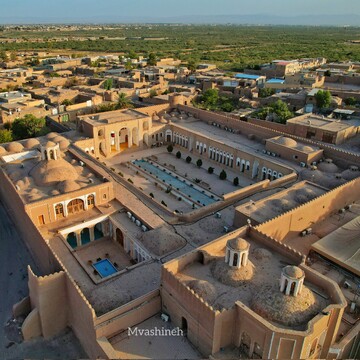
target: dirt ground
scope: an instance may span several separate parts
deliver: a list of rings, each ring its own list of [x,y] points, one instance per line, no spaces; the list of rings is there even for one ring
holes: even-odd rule
[[[82,358],[87,357],[76,337],[70,329],[65,330],[63,333],[51,339],[46,340],[40,338],[27,342],[23,342],[20,330],[23,319],[12,319],[12,306],[24,297],[28,295],[27,274],[27,265],[31,265],[32,269],[38,274],[40,274],[29,252],[11,220],[7,210],[0,201],[0,292],[3,296],[0,296],[0,359],[19,358],[49,358],[53,359],[72,358]]]

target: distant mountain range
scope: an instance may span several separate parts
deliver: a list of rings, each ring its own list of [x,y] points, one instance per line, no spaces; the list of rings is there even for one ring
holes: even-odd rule
[[[329,15],[307,15],[279,16],[260,14],[258,15],[198,15],[162,17],[146,16],[133,16],[101,15],[90,17],[61,17],[28,17],[0,16],[0,24],[94,24],[137,23],[171,23],[194,24],[233,24],[256,25],[296,25],[325,26],[329,25],[336,26],[360,26],[360,15],[347,14]]]

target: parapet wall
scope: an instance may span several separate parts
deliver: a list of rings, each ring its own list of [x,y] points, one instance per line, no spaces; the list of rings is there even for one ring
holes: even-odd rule
[[[285,237],[293,235],[296,236],[302,231],[308,228],[327,217],[331,214],[336,213],[341,209],[352,203],[356,200],[360,200],[360,178],[357,178],[326,193],[308,202],[281,215],[259,225],[255,228],[261,233],[266,234],[270,237],[275,238],[279,241],[283,241]]]
[[[153,316],[161,311],[161,304],[160,291],[157,289],[149,293],[130,302],[99,317],[95,321],[95,329],[97,338],[105,337],[108,338],[127,329],[127,328],[138,324]]]
[[[137,108],[136,111],[152,116],[156,113],[169,109],[170,107],[169,103],[165,103],[167,104],[162,104],[145,107],[141,108]]]

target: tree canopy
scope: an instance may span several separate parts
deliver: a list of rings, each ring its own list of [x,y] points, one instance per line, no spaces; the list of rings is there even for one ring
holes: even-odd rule
[[[15,139],[21,139],[39,136],[41,135],[46,123],[44,118],[38,118],[31,114],[27,114],[22,118],[16,119],[12,124],[11,129]]]
[[[0,131],[0,143],[5,143],[13,141],[13,137],[12,132],[11,130],[3,129],[1,130]]]
[[[269,105],[254,113],[256,117],[264,120],[268,118],[268,117],[272,117],[275,122],[278,122],[284,124],[286,123],[286,120],[291,118],[295,115],[289,110],[288,105],[281,100],[277,100],[277,101]]]
[[[315,94],[316,104],[319,109],[329,108],[331,104],[331,95],[330,91],[326,90],[320,90]]]

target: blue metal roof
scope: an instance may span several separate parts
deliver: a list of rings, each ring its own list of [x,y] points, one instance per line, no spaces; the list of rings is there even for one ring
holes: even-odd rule
[[[270,79],[266,82],[269,83],[273,83],[273,84],[275,83],[282,84],[286,81],[283,79],[272,78],[274,79]]]
[[[241,73],[239,73],[235,75],[235,78],[242,79],[247,79],[256,80],[260,78],[262,76],[257,75]]]

